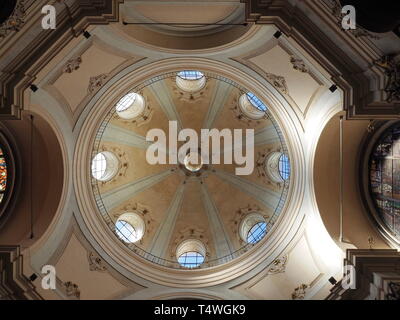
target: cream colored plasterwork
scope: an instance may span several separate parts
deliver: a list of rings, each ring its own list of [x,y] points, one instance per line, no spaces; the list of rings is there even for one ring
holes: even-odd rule
[[[145,224],[145,229],[146,231],[143,236],[137,243],[138,244],[143,245],[144,241],[152,235],[152,233],[155,227],[155,221],[152,216],[151,212],[151,208],[148,206],[140,203],[137,203],[133,204],[129,204],[123,207],[119,212],[112,215],[115,221],[123,214],[128,212],[132,212],[138,214],[143,220]]]
[[[115,155],[118,159],[118,168],[117,173],[111,180],[105,181],[98,181],[99,184],[103,185],[107,183],[108,184],[115,184],[119,177],[125,177],[126,175],[127,170],[129,167],[129,161],[126,152],[117,147],[114,147],[102,145],[99,149],[99,152],[110,152]]]
[[[90,271],[96,271],[103,272],[107,270],[107,268],[103,261],[97,254],[93,252],[89,252],[88,254],[89,266]]]
[[[88,93],[91,94],[92,94],[96,91],[101,88],[108,78],[110,76],[107,74],[101,74],[97,76],[95,76],[90,78],[88,89]]]
[[[235,213],[235,214],[234,218],[230,221],[230,226],[235,236],[235,238],[239,239],[241,247],[247,244],[242,238],[240,235],[240,230],[239,230],[241,222],[243,221],[248,214],[253,213],[257,213],[262,215],[266,221],[270,218],[268,214],[261,209],[258,205],[254,204],[249,204],[245,207],[239,208]],[[249,249],[248,247],[247,250]]]
[[[169,257],[172,261],[176,260],[176,252],[177,248],[183,241],[191,239],[195,239],[201,241],[205,247],[206,249],[205,262],[203,263],[207,263],[207,260],[211,255],[209,244],[209,240],[205,235],[206,231],[200,228],[195,228],[187,227],[183,229],[178,231],[178,234],[172,242],[172,246],[170,248]]]
[[[144,95],[143,91],[139,91],[138,94],[140,94],[145,100],[145,107],[142,113],[138,116],[132,119],[124,119],[118,116],[117,112],[116,114],[115,112],[111,119],[120,121],[123,123],[129,123],[134,125],[138,127],[142,126],[150,122],[152,119],[154,112],[154,110],[149,102],[148,98]]]
[[[270,275],[281,273],[284,273],[286,269],[286,267],[288,260],[288,256],[287,254],[273,261],[271,268],[270,266],[267,274]]]
[[[272,181],[269,177],[270,175],[266,170],[266,161],[268,157],[271,153],[282,153],[282,149],[279,147],[277,148],[268,148],[266,149],[262,152],[258,152],[258,156],[257,157],[255,166],[257,170],[258,174],[258,177],[262,179],[265,184],[270,185],[275,185],[279,188],[282,188],[284,184],[283,182],[276,182]]]

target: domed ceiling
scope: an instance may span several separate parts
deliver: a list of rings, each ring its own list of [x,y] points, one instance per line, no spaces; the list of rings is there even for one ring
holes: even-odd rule
[[[115,240],[121,242],[131,249],[133,255],[138,255],[157,264],[172,268],[204,268],[218,265],[231,261],[247,251],[260,247],[269,237],[285,203],[290,177],[289,155],[279,127],[270,112],[268,101],[261,101],[258,97],[234,82],[217,75],[201,71],[181,71],[158,76],[122,95],[115,102],[98,130],[92,154],[91,174],[93,192],[100,215],[115,234]],[[231,132],[236,129],[242,129],[242,138],[246,129],[254,129],[254,168],[249,175],[238,175],[236,169],[244,166],[234,156],[231,164],[223,158],[233,150],[226,142],[221,142],[220,150],[221,164],[204,160],[200,142],[197,150],[187,153],[181,163],[151,164],[146,154],[153,141],[147,141],[146,137],[151,129],[160,129],[165,132],[167,144],[164,150],[159,150],[159,156],[163,151],[168,161],[171,150],[171,142],[177,139],[169,132],[171,121],[176,124],[178,133],[183,129],[193,129],[201,138],[201,129],[227,129]],[[202,154],[199,161],[195,161],[197,154]],[[244,145],[241,151],[245,155],[247,149]],[[177,141],[178,148],[184,144]]]

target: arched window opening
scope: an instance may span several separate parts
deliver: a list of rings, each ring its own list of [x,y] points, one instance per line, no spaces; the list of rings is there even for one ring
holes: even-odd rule
[[[239,227],[239,232],[241,239],[245,242],[254,244],[260,241],[266,235],[267,231],[267,224],[265,220],[264,216],[257,212],[254,212],[247,215],[242,221]]]
[[[130,93],[126,95],[116,104],[116,111],[119,117],[120,117],[127,120],[133,119],[139,117],[144,112],[145,108],[145,102],[144,98],[140,94],[134,93]]]
[[[266,159],[264,165],[264,169],[267,175],[273,182],[280,183],[289,180],[290,176],[290,162],[288,157],[286,154],[279,152],[274,152],[269,154]]]
[[[242,95],[239,100],[239,107],[242,113],[248,118],[253,120],[257,120],[261,119],[266,116],[265,115],[266,110],[267,110],[264,104],[255,96],[252,94],[248,93]],[[252,101],[258,101],[258,103],[254,102]]]
[[[115,230],[117,234],[120,239],[127,243],[135,243],[139,241],[143,238],[145,231],[145,224],[141,216],[136,213],[123,213],[118,219],[115,225]]]
[[[282,154],[279,159],[279,172],[283,180],[288,180],[290,176],[290,162],[288,157],[286,154]]]
[[[99,153],[93,158],[92,163],[92,175],[96,180],[103,181],[108,181],[112,179],[117,173],[119,169],[119,161],[117,157],[113,153],[105,151]]]
[[[193,70],[186,70],[179,72],[178,75],[181,78],[185,80],[198,80],[204,77],[204,75],[202,72]]]
[[[264,222],[259,222],[252,227],[248,233],[247,240],[248,243],[256,243],[260,241],[265,235],[266,234],[266,230],[267,224]]]
[[[257,96],[252,93],[248,92],[246,95],[247,98],[250,103],[257,109],[263,112],[267,111],[267,107],[266,106]]]
[[[181,243],[176,250],[176,254],[178,262],[182,267],[191,269],[200,267],[204,263],[206,254],[206,249],[204,245],[201,241],[193,239],[189,239]]]
[[[205,75],[201,72],[199,71],[189,70],[185,70],[177,73],[176,82],[177,86],[182,90],[189,93],[193,93],[199,91],[204,88],[204,87],[206,83],[206,79]]]

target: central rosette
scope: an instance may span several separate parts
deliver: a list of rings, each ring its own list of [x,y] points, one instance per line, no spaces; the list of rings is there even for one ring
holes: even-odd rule
[[[203,166],[203,161],[200,153],[196,151],[191,151],[185,156],[184,161],[184,165],[187,170],[191,172],[197,172],[201,170]]]

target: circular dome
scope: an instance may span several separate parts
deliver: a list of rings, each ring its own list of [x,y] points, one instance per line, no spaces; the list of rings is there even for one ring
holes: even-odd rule
[[[103,181],[108,181],[112,179],[117,174],[118,170],[118,166],[119,162],[117,157],[113,153],[105,151],[99,153],[93,158],[91,167],[92,175],[96,180]]]
[[[136,93],[130,93],[126,95],[116,104],[116,109],[118,116],[124,119],[128,120],[136,118],[140,116],[144,111],[145,107],[145,103],[144,98],[140,95]]]
[[[109,105],[109,111],[98,128],[91,154],[101,154],[93,174],[98,180],[92,179],[91,185],[98,215],[114,234],[115,240],[131,249],[134,258],[165,267],[177,269],[188,268],[196,271],[228,263],[262,247],[253,244],[267,242],[274,230],[274,226],[285,206],[288,193],[290,179],[283,179],[278,168],[285,169],[279,162],[288,152],[282,132],[269,108],[263,111],[263,117],[251,123],[238,118],[235,107],[243,94],[249,103],[257,101],[264,106],[268,104],[255,96],[248,96],[249,90],[233,81],[212,73],[187,72],[186,74],[166,73],[147,80],[135,88],[124,88],[125,92],[141,92],[144,101],[148,101],[153,113],[152,118],[139,125],[133,121],[127,121],[115,115],[119,110]],[[270,184],[260,175],[254,157],[258,154],[264,154],[269,150],[279,150],[275,163],[280,184]],[[181,93],[176,89],[176,77],[186,81],[207,80],[207,85],[199,96],[194,95],[192,100],[183,99]],[[109,177],[107,153],[99,150],[117,150],[124,160],[117,177],[111,181],[101,182],[105,177]],[[138,221],[120,212],[135,212],[137,207],[143,207]],[[245,141],[247,134],[252,128],[256,133],[253,141]],[[130,105],[135,97],[131,96],[125,105]],[[182,163],[178,155],[186,154]],[[252,207],[251,211],[244,210],[250,203]],[[122,94],[120,100],[127,97]]]
[[[383,132],[378,138],[371,151],[368,168],[369,174],[369,184],[370,194],[374,205],[375,217],[379,225],[391,238],[400,243],[400,123],[397,123]]]
[[[179,88],[184,91],[190,93],[194,93],[203,89],[206,83],[206,78],[205,76],[202,72],[198,71],[187,70],[179,72],[178,73],[176,79],[176,83]]]

